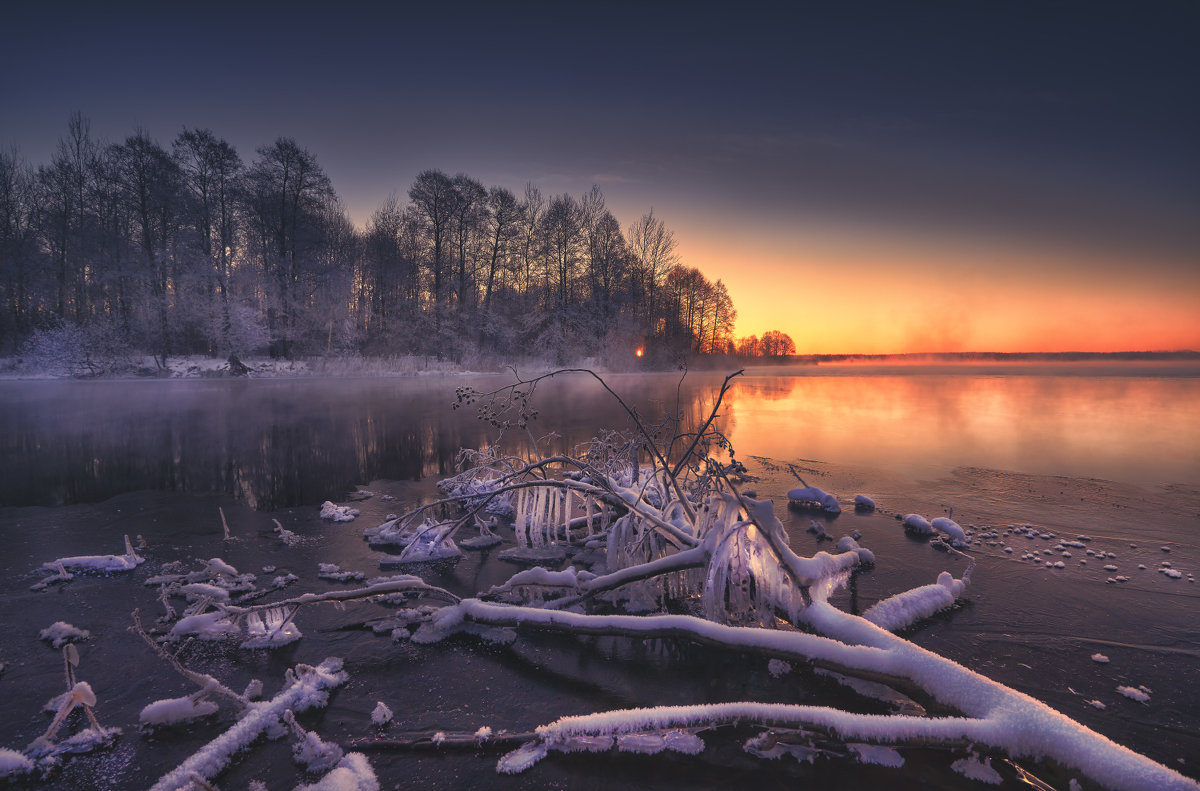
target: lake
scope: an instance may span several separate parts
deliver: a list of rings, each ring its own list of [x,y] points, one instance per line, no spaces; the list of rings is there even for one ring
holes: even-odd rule
[[[960,575],[963,563],[903,534],[893,514],[946,515],[1003,537],[971,547],[978,564],[965,606],[913,629],[908,638],[1049,704],[1107,736],[1194,777],[1200,776],[1200,594],[1189,576],[1200,571],[1200,378],[1194,366],[1110,365],[753,368],[734,382],[719,419],[761,496],[772,498],[798,552],[809,555],[821,546],[806,529],[812,518],[784,508],[784,494],[800,476],[847,501],[860,492],[876,498],[881,512],[823,518],[835,536],[858,530],[880,561],[837,600],[857,609],[905,588],[930,583],[944,567]],[[377,576],[379,555],[362,542],[362,529],[435,496],[434,482],[454,470],[459,449],[496,444],[512,452],[573,450],[603,428],[629,429],[629,420],[592,381],[548,382],[538,387],[533,430],[498,434],[469,410],[450,410],[456,386],[499,387],[509,379],[492,376],[391,379],[0,382],[0,535],[7,550],[0,559],[1,688],[7,697],[0,746],[21,749],[49,724],[41,704],[62,690],[62,660],[36,633],[59,619],[89,630],[77,674],[95,687],[100,721],[125,730],[111,750],[75,759],[40,788],[143,788],[230,724],[233,716],[154,734],[137,732],[137,712],[151,700],[184,694],[189,688],[128,629],[132,607],[161,614],[156,591],[142,583],[165,563],[221,557],[244,571],[297,574],[292,593],[340,587],[314,575],[320,561]],[[810,673],[775,679],[763,661],[677,642],[535,635],[495,648],[462,637],[430,646],[395,643],[356,626],[381,608],[364,604],[305,612],[300,642],[269,653],[219,644],[190,644],[180,658],[237,689],[258,676],[272,693],[287,666],[342,655],[352,678],[325,710],[301,719],[326,737],[347,743],[375,736],[367,715],[380,699],[398,713],[391,733],[500,728],[527,730],[563,715],[616,707],[729,700],[759,700],[854,705],[835,684]],[[523,776],[496,776],[493,753],[371,752],[384,787],[697,788],[749,784],[872,782],[890,787],[967,787],[944,751],[913,750],[903,771],[818,760],[815,764],[754,759],[741,751],[739,738],[712,738],[701,756],[552,756]],[[607,376],[650,428],[672,413],[693,424],[708,412],[721,376],[695,374]],[[29,591],[41,562],[68,555],[119,552],[123,534],[145,537],[147,562],[128,575],[81,577],[46,591]],[[503,581],[517,569],[484,551],[423,571],[426,580],[464,596]],[[218,780],[222,788],[243,788],[256,777],[276,789],[299,782],[284,742],[265,743]],[[1029,524],[1046,533],[1091,538],[1063,570],[1045,567],[1046,542],[1005,531]],[[335,525],[316,518],[322,500],[344,501],[360,486],[371,491],[356,522]],[[1128,683],[1152,689],[1149,705],[1125,699],[1113,690]],[[277,541],[275,519],[302,538],[294,548]],[[1155,570],[1166,559],[1187,576],[1171,579]],[[1099,651],[1112,660],[1101,667],[1088,658]],[[223,540],[222,513],[233,538]]]

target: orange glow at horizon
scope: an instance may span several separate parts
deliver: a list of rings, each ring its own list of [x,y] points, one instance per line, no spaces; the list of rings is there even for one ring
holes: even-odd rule
[[[638,347],[635,352],[635,356],[639,358],[643,356],[644,352],[644,348]]]
[[[734,334],[741,338],[777,328],[793,337],[799,354],[962,352],[1063,352],[1168,351],[1200,349],[1200,268],[1167,261],[1023,248],[1017,245],[955,245],[932,240],[809,233],[768,228],[746,229],[730,234],[728,227],[698,224],[680,231],[684,261],[727,285],[738,313]]]

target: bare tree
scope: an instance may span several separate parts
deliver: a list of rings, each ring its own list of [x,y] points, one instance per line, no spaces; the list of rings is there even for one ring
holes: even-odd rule
[[[257,227],[260,263],[272,289],[267,311],[268,326],[272,334],[272,354],[290,358],[293,353],[299,306],[297,299],[305,268],[314,263],[310,255],[322,243],[324,211],[335,198],[331,183],[313,155],[290,138],[279,138],[274,144],[258,149],[259,156],[247,173],[247,209]]]
[[[630,226],[627,235],[629,248],[639,268],[645,293],[645,312],[650,335],[657,334],[659,330],[660,310],[660,288],[667,274],[679,261],[676,251],[677,241],[673,232],[651,210]]]
[[[173,143],[173,155],[179,167],[183,185],[191,200],[191,222],[194,226],[197,251],[207,265],[205,274],[209,294],[219,294],[221,317],[219,339],[209,339],[210,352],[217,346],[228,348],[232,325],[232,316],[230,307],[234,238],[236,230],[235,211],[237,192],[243,164],[236,151],[227,141],[218,138],[209,130],[192,130],[184,129]]]
[[[431,296],[434,302],[440,302],[443,296],[443,282],[445,273],[444,250],[447,232],[457,204],[457,199],[453,181],[441,170],[426,170],[418,175],[408,194],[410,199],[427,222],[430,238],[432,242],[431,260],[427,263],[432,276]]]

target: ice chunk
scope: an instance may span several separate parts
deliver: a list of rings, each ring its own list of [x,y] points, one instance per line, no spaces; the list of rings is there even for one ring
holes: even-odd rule
[[[967,778],[989,784],[998,785],[1003,782],[1003,777],[990,765],[990,758],[981,759],[973,754],[968,757],[955,761],[950,765],[953,770]]]
[[[898,751],[890,747],[860,743],[847,743],[847,749],[856,754],[860,763],[879,765],[894,768],[899,768],[903,766],[905,761]]]
[[[1091,654],[1091,659],[1095,662],[1103,664],[1107,664],[1110,661],[1108,657],[1101,653],[1097,653],[1092,655]]]
[[[873,499],[865,495],[860,494],[854,496],[854,502],[856,510],[865,511],[873,511],[876,509],[876,505]]]
[[[257,612],[252,612],[247,615],[247,625],[248,639],[242,643],[242,648],[272,648],[292,643],[304,636],[291,620],[292,612],[283,607],[276,608],[272,607],[265,611],[265,618]]]
[[[224,588],[212,584],[196,582],[198,583],[190,583],[182,586],[181,591],[188,599],[196,600],[204,598],[208,598],[214,601],[228,602],[229,598],[229,591]]]
[[[399,556],[400,561],[405,563],[431,561],[459,557],[462,553],[451,536],[455,523],[449,520],[448,522],[425,525],[405,547]]]
[[[352,571],[343,571],[337,564],[325,563],[319,563],[317,577],[340,582],[354,581],[363,580],[365,576],[362,572]]]
[[[547,755],[547,746],[542,740],[538,739],[526,743],[517,749],[504,755],[497,763],[497,771],[506,774],[516,774],[527,770]]]
[[[201,639],[214,640],[230,635],[240,635],[240,628],[232,622],[220,610],[183,617],[175,623],[169,634],[172,639],[177,639],[185,635],[194,634]]]

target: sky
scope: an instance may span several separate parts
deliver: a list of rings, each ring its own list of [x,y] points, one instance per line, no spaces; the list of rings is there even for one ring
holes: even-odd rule
[[[0,142],[36,164],[48,161],[75,110],[90,119],[94,135],[115,142],[143,128],[166,146],[183,128],[210,128],[251,161],[254,149],[287,135],[316,155],[358,225],[393,192],[403,197],[419,171],[435,168],[521,191],[529,181],[547,194],[583,194],[595,183],[626,227],[650,209],[674,230],[683,262],[726,284],[738,310],[737,336],[786,331],[802,353],[1200,350],[1200,48],[1200,2],[916,2],[436,4],[426,9],[344,2],[313,9],[300,4],[51,4],[18,0],[7,12],[0,58]]]

